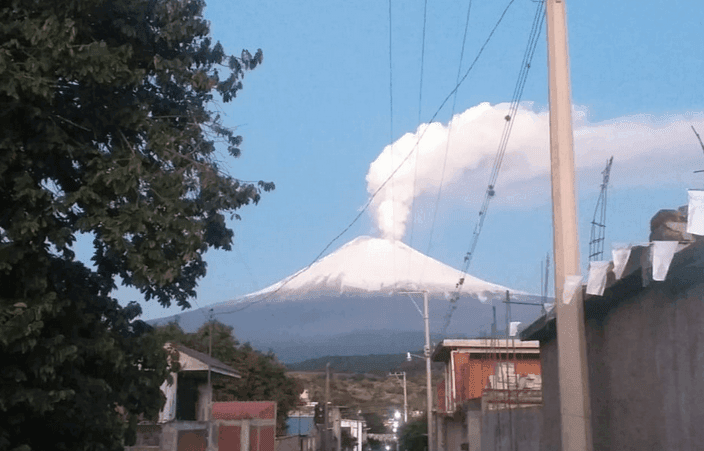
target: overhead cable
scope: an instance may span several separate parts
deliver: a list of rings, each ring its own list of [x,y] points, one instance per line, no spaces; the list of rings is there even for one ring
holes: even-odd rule
[[[426,31],[427,13],[427,0],[424,1],[423,22],[420,67],[419,95],[418,106],[418,124],[421,124],[422,110],[422,102],[423,80],[424,64],[425,42]],[[414,168],[413,187],[413,195],[411,203],[411,216],[410,245],[412,248],[414,231],[414,210],[418,160],[418,155],[416,155]]]
[[[371,195],[350,223],[345,227],[333,238],[329,241],[326,245],[309,264],[282,282],[279,287],[272,291],[267,295],[257,300],[238,308],[217,313],[216,315],[221,315],[233,313],[241,311],[253,305],[269,300],[289,283],[304,273],[314,265],[327,252],[330,247],[352,227],[367,210],[375,198],[416,151],[427,130],[427,127],[418,138],[414,146],[390,174]],[[482,45],[472,62],[459,81],[447,95],[436,110],[429,121],[430,124],[435,120],[440,112],[468,77],[491,40],[515,0],[509,0],[507,4]]]
[[[446,315],[442,334],[445,335],[446,331],[449,326],[453,312],[456,310],[466,276],[485,220],[489,205],[495,194],[496,184],[508,143],[527,78],[545,17],[545,3],[542,1],[538,3],[530,34],[509,109],[509,113],[504,117],[505,123],[497,152],[494,161],[489,181],[481,208],[479,213],[479,217],[474,229],[470,247],[464,258],[463,274],[456,286],[456,291],[450,299],[450,306]]]
[[[428,245],[426,251],[426,255],[430,255],[435,225],[443,188],[449,150],[452,133],[452,122],[456,109],[457,90],[453,95],[453,102],[451,112],[451,119],[448,125],[448,135],[446,143],[440,180],[437,196],[435,202],[429,235]],[[473,0],[469,0],[466,17],[459,62],[456,82],[458,83],[460,79],[462,66],[464,55],[470,15]],[[424,273],[424,268],[421,272],[421,281]]]

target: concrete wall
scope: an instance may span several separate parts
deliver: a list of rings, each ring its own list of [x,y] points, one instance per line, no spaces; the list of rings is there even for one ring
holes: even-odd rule
[[[467,437],[468,451],[477,451],[481,450],[481,438],[482,416],[482,410],[469,410],[466,415],[467,431]]]
[[[704,378],[704,286],[698,281],[704,281],[701,265],[681,265],[669,274],[666,282],[651,284],[646,290],[641,287],[640,277],[630,278],[611,297],[603,299],[604,313],[600,314],[593,304],[588,307],[587,335],[594,449],[607,451],[652,450],[687,450],[704,449]],[[544,402],[543,451],[559,450],[560,441],[559,416],[559,395],[557,391],[557,354],[556,339],[541,345]]]
[[[561,420],[559,412],[560,399],[558,382],[557,341],[552,340],[546,343],[541,343],[541,354],[542,390],[543,400],[541,434],[541,451],[561,451]]]
[[[541,433],[543,422],[542,407],[530,407],[513,409],[490,411],[485,411],[482,418],[481,439],[481,451],[542,451],[546,449],[541,446]]]
[[[461,451],[463,443],[468,443],[467,434],[468,432],[464,416],[458,413],[454,416],[438,416],[434,422],[435,424],[436,435],[435,440],[438,451]]]
[[[445,430],[446,434],[446,451],[461,451],[461,445],[467,441],[466,438],[467,431],[465,425],[463,421],[447,421]]]

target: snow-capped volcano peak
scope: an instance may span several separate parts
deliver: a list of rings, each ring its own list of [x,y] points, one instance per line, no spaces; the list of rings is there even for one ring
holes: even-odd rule
[[[450,293],[456,290],[456,284],[464,276],[463,293],[485,295],[491,293],[505,292],[506,288],[498,285],[483,281],[470,275],[463,276],[462,272],[429,257],[401,242],[365,236],[361,236],[349,242],[311,266],[275,284],[248,296],[260,296],[277,290],[286,298],[286,294],[299,296],[311,292],[323,292],[327,294],[354,293],[391,292],[405,290],[427,290],[433,293]]]

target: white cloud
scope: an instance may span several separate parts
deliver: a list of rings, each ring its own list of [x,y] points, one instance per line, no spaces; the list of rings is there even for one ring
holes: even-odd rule
[[[392,145],[387,146],[371,165],[367,177],[367,190],[371,194],[377,190],[413,148],[417,149],[389,182],[380,191],[371,206],[371,214],[382,236],[391,239],[402,239],[405,233],[414,199],[421,196],[436,196],[441,182],[446,150],[447,162],[443,183],[443,198],[463,198],[476,205],[483,197],[509,109],[509,103],[494,105],[483,103],[454,116],[449,125],[437,123],[423,124],[413,133],[407,133]],[[613,183],[620,187],[690,184],[699,179],[692,175],[693,169],[704,169],[704,158],[691,128],[693,124],[699,132],[704,132],[704,113],[693,113],[656,118],[644,115],[618,118],[600,123],[590,123],[585,108],[574,108],[575,159],[578,175],[588,175],[590,184],[596,191],[601,180],[601,171],[607,159],[614,155]],[[530,102],[521,106],[516,117],[496,187],[495,202],[514,207],[533,205],[549,200],[549,115],[547,111],[534,111]],[[471,193],[468,200],[462,193]]]

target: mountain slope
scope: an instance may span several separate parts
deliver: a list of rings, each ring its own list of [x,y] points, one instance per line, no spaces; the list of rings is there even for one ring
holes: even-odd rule
[[[289,363],[330,355],[397,354],[424,347],[423,320],[419,311],[422,304],[422,295],[403,294],[401,290],[429,290],[429,311],[431,335],[436,343],[443,331],[447,337],[466,337],[489,331],[494,317],[492,305],[497,307],[497,328],[503,330],[506,323],[504,298],[507,288],[466,275],[460,300],[452,306],[449,300],[462,273],[419,252],[402,243],[360,236],[310,267],[265,289],[238,300],[212,305],[215,319],[234,327],[235,336],[242,342],[250,342],[256,349],[274,351],[281,361]],[[177,319],[184,330],[191,331],[203,324],[206,312],[193,311],[172,317],[156,320],[151,323],[163,323]],[[537,317],[541,309],[532,306],[513,305],[510,320],[528,322]],[[534,302],[539,299],[522,294],[511,294],[515,300]],[[452,320],[445,330],[446,315],[452,308]]]
[[[462,272],[429,257],[401,242],[363,236],[349,242],[311,266],[285,279],[262,290],[249,295],[244,298],[256,298],[278,290],[277,299],[300,298],[312,292],[317,294],[372,293],[389,293],[401,290],[427,290],[432,293],[449,293],[455,290],[456,283],[464,276]],[[503,293],[507,288],[467,275],[463,287],[465,291],[478,294]]]

